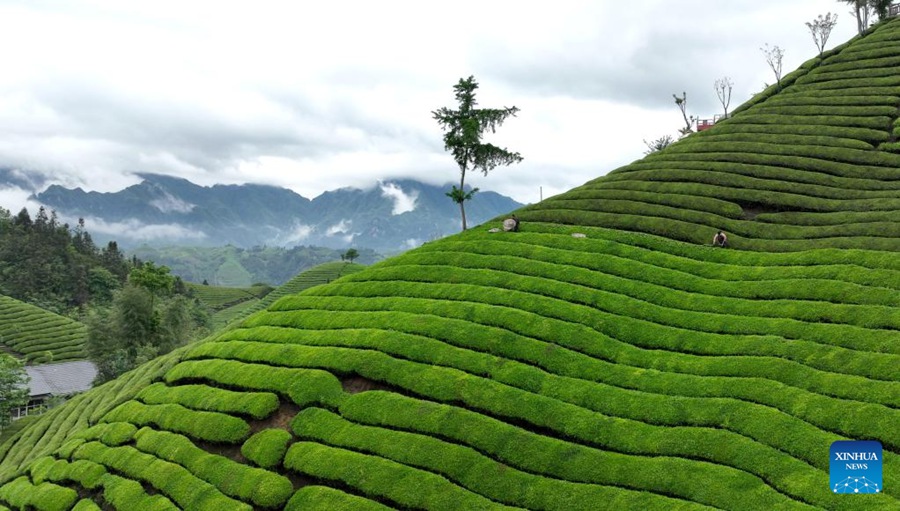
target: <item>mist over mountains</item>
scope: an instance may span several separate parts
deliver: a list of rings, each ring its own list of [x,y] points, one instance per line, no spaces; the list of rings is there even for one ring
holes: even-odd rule
[[[326,192],[311,200],[287,189],[256,184],[200,186],[185,179],[153,174],[141,174],[142,182],[116,192],[91,192],[54,185],[32,195],[30,199],[56,211],[62,219],[84,218],[88,229],[99,243],[115,238],[123,248],[145,244],[156,246],[176,245],[207,246],[235,245],[239,247],[312,245],[333,248],[364,247],[387,253],[403,250],[460,231],[459,207],[444,195],[450,186],[434,186],[411,180],[392,180],[376,182],[369,189],[343,188]],[[475,225],[523,206],[511,198],[489,191],[482,191],[465,206],[470,225]],[[7,172],[0,176],[3,186],[22,187],[35,184],[13,180],[14,174]]]

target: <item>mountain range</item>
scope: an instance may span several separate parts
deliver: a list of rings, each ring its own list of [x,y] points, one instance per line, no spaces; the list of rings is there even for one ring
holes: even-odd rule
[[[367,189],[343,188],[326,192],[311,200],[285,188],[254,184],[201,186],[182,178],[153,174],[141,174],[142,182],[116,192],[90,192],[53,185],[33,195],[32,199],[56,211],[63,218],[85,218],[87,227],[97,240],[115,239],[124,247],[146,244],[155,246],[168,245],[218,246],[230,244],[240,247],[313,245],[334,248],[365,247],[384,253],[401,251],[458,231],[460,227],[459,208],[444,195],[449,186],[435,186],[412,180],[379,181]],[[471,225],[475,225],[523,206],[510,198],[488,190],[475,195],[465,208]]]

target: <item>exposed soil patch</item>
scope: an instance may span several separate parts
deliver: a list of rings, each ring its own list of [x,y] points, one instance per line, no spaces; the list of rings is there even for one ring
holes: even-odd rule
[[[282,400],[279,409],[267,418],[262,420],[250,421],[251,430],[251,434],[266,429],[274,428],[283,429],[290,432],[290,423],[300,410],[298,406],[292,402]]]
[[[362,377],[363,376],[353,375],[355,376],[346,377],[341,380],[341,383],[344,391],[349,394],[353,394],[373,390],[395,390],[391,386]]]
[[[230,444],[221,444],[195,440],[195,445],[207,452],[225,457],[237,462],[246,464],[247,460],[243,456],[240,451],[242,445]]]

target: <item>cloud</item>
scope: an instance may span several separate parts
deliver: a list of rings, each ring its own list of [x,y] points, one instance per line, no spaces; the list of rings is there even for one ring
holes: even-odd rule
[[[378,183],[384,197],[391,198],[394,203],[392,211],[392,215],[397,215],[415,210],[419,191],[415,190],[408,194],[404,193],[401,187],[394,183]]]
[[[276,241],[276,244],[283,246],[290,246],[298,244],[309,238],[309,237],[313,230],[312,226],[298,223],[293,226],[290,232],[285,235],[280,235]]]
[[[768,42],[786,48],[786,73],[814,54],[814,46],[803,24],[824,9],[841,7],[823,0],[716,2],[705,0],[650,0],[628,3],[564,0],[549,9],[541,3],[459,1],[450,6],[401,1],[321,3],[261,2],[251,10],[236,4],[197,0],[50,2],[11,0],[0,3],[0,46],[17,49],[4,55],[4,72],[0,77],[0,165],[43,174],[52,183],[98,191],[114,191],[139,182],[136,174],[149,172],[182,177],[202,185],[254,182],[287,187],[311,199],[326,190],[398,178],[412,178],[439,185],[453,178],[458,171],[445,151],[430,111],[453,103],[452,84],[473,73],[480,83],[478,101],[483,106],[516,105],[523,109],[490,139],[525,155],[525,162],[513,169],[498,169],[475,186],[507,193],[523,203],[537,201],[539,186],[559,191],[590,180],[643,155],[643,140],[675,132],[682,121],[670,95],[687,91],[689,113],[707,118],[720,111],[712,88],[715,79],[728,74],[735,81],[733,108],[773,79],[758,48]],[[853,22],[844,13],[828,46],[846,41],[853,33]]]
[[[175,197],[169,193],[167,191],[162,198],[158,198],[150,201],[149,204],[164,213],[190,213],[196,206]]]
[[[347,232],[350,227],[352,220],[342,219],[340,222],[331,226],[326,229],[326,236],[334,236],[338,234],[343,234]]]
[[[163,239],[174,241],[198,241],[207,238],[207,234],[176,224],[143,224],[135,219],[127,219],[115,222],[108,222],[95,217],[85,217],[85,223],[88,231],[92,233],[139,241],[150,241]]]

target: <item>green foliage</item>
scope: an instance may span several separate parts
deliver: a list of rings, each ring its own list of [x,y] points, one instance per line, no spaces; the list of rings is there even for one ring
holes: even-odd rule
[[[475,90],[479,87],[473,76],[462,78],[453,86],[459,109],[455,110],[443,107],[431,113],[444,132],[445,149],[451,153],[460,170],[460,184],[458,188],[454,185],[448,196],[459,205],[462,219],[462,230],[466,230],[467,226],[464,203],[471,198],[479,189],[473,189],[467,192],[465,186],[465,177],[468,170],[481,171],[485,176],[499,165],[505,166],[523,161],[521,155],[482,141],[483,134],[489,130],[492,134],[510,116],[514,116],[520,110],[516,107],[506,107],[499,109],[476,108]]]
[[[11,216],[8,211],[0,208],[0,293],[59,313],[88,304],[95,299],[102,301],[108,297],[109,290],[117,288],[124,279],[124,274],[117,275],[118,268],[127,264],[121,254],[98,250],[81,222],[73,229],[59,222],[55,212],[48,213],[42,206],[33,219],[24,207],[16,216]]]
[[[29,392],[27,384],[29,379],[24,369],[22,362],[4,353],[0,353],[0,429],[7,427],[11,420],[11,412],[15,409],[25,405],[29,398]]]
[[[352,248],[350,248],[342,255],[341,259],[349,262],[352,263],[354,259],[358,258],[359,257],[359,253],[356,249]]]
[[[249,436],[250,426],[243,420],[223,413],[191,410],[177,404],[145,405],[135,401],[129,401],[120,405],[105,415],[102,420],[106,422],[129,422],[138,426],[156,426],[166,430],[185,434],[195,439],[224,443],[239,443]]]
[[[87,325],[87,340],[84,348],[88,356],[98,367],[98,381],[102,383],[113,379],[126,371],[202,336],[207,333],[208,317],[199,305],[180,294],[156,300],[152,292],[145,288],[129,284],[116,293],[110,308],[93,308],[84,320]]]
[[[191,385],[169,386],[158,382],[143,389],[137,396],[139,400],[147,404],[165,404],[172,403],[181,405],[191,409],[236,414],[251,417],[258,420],[265,419],[277,410],[279,406],[279,400],[275,394],[264,392],[236,392],[203,385]]]
[[[265,429],[251,436],[243,445],[241,449],[242,455],[257,465],[261,467],[269,469],[281,465],[283,459],[289,443],[292,438],[290,433],[281,429]]]
[[[213,511],[222,509],[251,510],[249,506],[225,496],[211,484],[195,476],[182,466],[160,459],[129,446],[108,447],[98,442],[89,442],[79,447],[72,455],[75,459],[91,461],[135,480],[145,482],[158,490],[181,508]]]
[[[152,454],[162,459],[178,464],[203,480],[210,483],[226,495],[250,502],[257,507],[269,508],[284,505],[293,492],[293,486],[287,478],[259,468],[248,467],[222,456],[210,454],[195,445],[185,436],[143,428],[136,435],[136,447],[141,451]]]
[[[469,510],[512,509],[492,502],[481,496],[458,487],[444,478],[430,472],[419,470],[379,457],[357,453],[312,442],[298,442],[291,446],[285,459],[285,466],[292,470],[318,478],[337,481],[359,489],[368,495],[384,497],[405,507],[431,509],[465,509]],[[386,484],[390,480],[394,484]]]
[[[41,483],[33,486],[26,477],[21,477],[0,488],[0,500],[4,501],[19,509],[34,508],[43,511],[66,511],[71,509],[78,497],[75,490],[50,483]]]
[[[170,274],[170,269],[165,266],[161,266],[157,267],[154,263],[148,261],[134,268],[130,273],[127,281],[135,286],[144,288],[154,295],[163,296],[172,293],[175,283],[175,277]]]
[[[285,511],[304,511],[311,510],[334,511],[389,511],[391,508],[370,500],[342,492],[326,486],[309,485],[298,490],[286,505]]]

